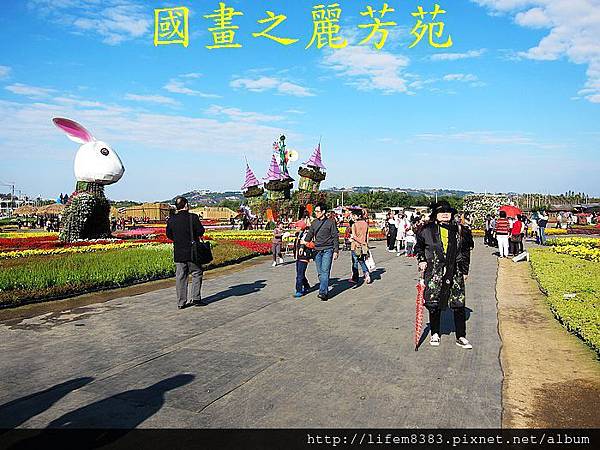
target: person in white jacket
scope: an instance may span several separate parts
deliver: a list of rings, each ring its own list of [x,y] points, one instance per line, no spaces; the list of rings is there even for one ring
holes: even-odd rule
[[[396,250],[397,256],[400,256],[402,250],[405,246],[405,238],[407,229],[409,225],[408,221],[403,213],[399,213],[396,217],[396,226],[397,230],[396,243]]]

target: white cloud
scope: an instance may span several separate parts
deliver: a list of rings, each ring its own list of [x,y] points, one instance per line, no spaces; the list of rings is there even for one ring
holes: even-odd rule
[[[236,108],[229,108],[216,105],[212,105],[207,109],[206,113],[213,116],[224,115],[235,121],[254,122],[271,122],[283,120],[285,118],[281,116],[269,115],[255,112],[246,112]]]
[[[519,133],[517,132],[513,133],[490,131],[467,131],[461,132],[440,134],[436,133],[425,133],[416,135],[415,138],[420,140],[445,142],[448,141],[453,141],[479,145],[504,146],[525,146],[549,150],[563,148],[564,146],[560,144],[543,142],[537,140],[530,134]]]
[[[477,50],[472,50],[462,53],[440,53],[432,55],[430,58],[433,61],[448,61],[465,59],[470,58],[474,58],[482,56],[486,51],[486,49],[481,49]]]
[[[197,96],[203,98],[220,98],[220,96],[215,94],[210,94],[189,88],[184,81],[175,78],[168,81],[167,83],[163,88],[169,92],[186,95],[193,96]]]
[[[180,104],[178,102],[171,98],[159,95],[145,95],[131,94],[129,93],[124,96],[125,99],[140,102],[144,102],[160,104],[165,105],[171,105],[175,106]]]
[[[533,28],[543,28],[548,27],[551,21],[542,8],[536,8],[531,9],[524,12],[519,12],[515,17],[515,22],[522,26]]]
[[[27,85],[20,83],[15,83],[5,87],[5,89],[15,94],[22,95],[33,98],[41,98],[49,96],[53,92],[56,90],[52,89],[39,87]]]
[[[383,51],[377,51],[365,46],[350,46],[326,53],[322,62],[324,66],[335,71],[336,75],[347,80],[348,84],[355,86],[360,90],[379,90],[385,93],[408,93],[408,84],[407,77],[403,70],[409,65],[410,59],[402,55],[398,55]]]
[[[269,90],[274,90],[281,94],[290,95],[300,97],[314,96],[310,89],[296,84],[273,77],[263,76],[255,79],[247,78],[236,78],[230,82],[230,86],[237,89],[241,88],[249,90],[253,92],[263,92]]]
[[[474,82],[478,81],[478,77],[472,74],[455,73],[457,74],[448,74],[443,77],[444,82],[445,81],[449,81],[470,82]]]
[[[600,0],[472,0],[481,5],[488,7],[494,12],[512,15],[516,23],[522,26],[532,28],[549,28],[549,33],[539,41],[537,45],[517,54],[523,58],[545,61],[552,61],[564,57],[574,64],[587,64],[587,79],[583,88],[577,93],[589,101],[595,103],[600,103],[600,46],[598,39],[600,32]]]
[[[11,68],[7,66],[1,66],[0,64],[0,79],[8,77],[9,74],[11,70]]]
[[[147,6],[128,0],[28,0],[28,7],[45,18],[61,25],[73,32],[80,34],[93,35],[99,35],[104,43],[111,45],[119,44],[125,41],[149,35],[152,24],[152,19]]]
[[[262,158],[270,156],[272,150],[270,144],[281,132],[281,128],[257,122],[272,121],[275,117],[242,111],[231,108],[214,109],[221,112],[222,118],[154,113],[108,104],[93,108],[80,106],[87,101],[80,98],[80,104],[64,104],[50,100],[46,102],[24,103],[0,100],[0,157],[14,156],[16,152],[39,160],[50,159],[71,160],[78,147],[65,139],[63,134],[52,124],[51,119],[58,116],[71,118],[85,126],[99,139],[106,141],[116,149],[131,147],[147,149],[149,154],[159,151],[165,155],[179,151],[193,155],[212,154],[240,155],[244,153]],[[127,153],[120,151],[120,155],[126,165],[136,163],[127,159]],[[296,141],[301,139],[295,132],[287,130],[286,135]]]

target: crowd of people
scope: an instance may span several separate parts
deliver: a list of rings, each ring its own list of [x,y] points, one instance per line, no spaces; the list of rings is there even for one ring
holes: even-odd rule
[[[547,240],[545,231],[549,223],[549,216],[543,211],[538,212],[536,216],[531,218],[524,214],[517,214],[513,217],[508,217],[507,212],[500,210],[497,219],[493,213],[486,216],[484,227],[485,227],[484,244],[489,246],[498,248],[500,257],[505,258],[518,255],[524,252],[523,242],[527,237],[532,237],[538,245],[545,245]]]
[[[424,305],[429,310],[431,328],[430,345],[440,346],[440,321],[442,311],[449,308],[453,311],[456,330],[456,345],[469,350],[473,346],[466,338],[465,283],[469,273],[470,255],[474,245],[470,229],[446,201],[433,203],[429,217],[389,214],[386,223],[388,251],[400,254],[403,248],[407,256],[416,257],[424,289]],[[304,297],[312,289],[306,273],[310,261],[314,261],[318,278],[318,298],[325,303],[330,297],[330,274],[333,262],[337,260],[340,252],[339,225],[335,213],[328,213],[327,204],[319,203],[314,207],[314,218],[307,215],[295,223],[294,255],[296,272],[294,298]],[[189,205],[185,197],[177,197],[176,202],[177,213],[167,222],[167,235],[174,243],[174,259],[176,267],[176,289],[179,309],[205,305],[201,298],[202,266],[193,261],[190,242],[202,240],[204,228],[195,214],[189,213]],[[348,238],[351,255],[351,276],[348,283],[359,284],[361,270],[365,284],[371,284],[373,280],[368,261],[372,257],[369,246],[369,221],[363,209],[351,210]],[[279,221],[273,231],[272,249],[274,266],[283,262],[282,247],[284,224]],[[192,275],[191,300],[188,300],[188,275]]]

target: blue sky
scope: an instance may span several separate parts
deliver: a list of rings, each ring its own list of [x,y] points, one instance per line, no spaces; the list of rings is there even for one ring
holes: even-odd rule
[[[424,41],[409,49],[417,4],[431,12],[434,1],[391,0],[387,3],[396,10],[383,18],[397,22],[381,51],[369,44],[357,45],[367,32],[357,27],[368,20],[358,13],[370,5],[379,11],[383,1],[341,0],[341,36],[349,40],[346,49],[306,48],[312,34],[311,8],[320,2],[283,0],[234,0],[225,2],[245,14],[234,21],[240,27],[235,38],[243,48],[209,50],[212,23],[202,17],[218,7],[218,1],[72,0],[5,0],[0,18],[4,38],[0,44],[0,182],[14,181],[24,194],[52,197],[74,189],[73,159],[78,147],[52,125],[51,118],[60,115],[78,121],[117,151],[127,168],[122,180],[106,189],[113,199],[161,200],[192,189],[237,190],[243,182],[245,156],[258,177],[265,176],[274,140],[283,132],[304,162],[321,137],[324,162],[329,172],[324,186],[382,185],[394,187],[449,188],[494,192],[529,192],[558,193],[573,190],[600,196],[600,39],[600,0],[438,0],[447,13],[441,17],[454,46],[437,50]],[[187,6],[190,10],[190,45],[186,48],[176,45],[153,46],[154,7]],[[278,36],[298,38],[299,42],[287,47],[263,38],[252,38],[268,9],[289,18],[272,32]]]

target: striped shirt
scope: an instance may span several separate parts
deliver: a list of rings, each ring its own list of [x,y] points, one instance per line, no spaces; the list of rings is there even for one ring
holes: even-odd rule
[[[496,229],[495,227],[496,234],[501,235],[505,235],[509,234],[510,229],[510,225],[508,219],[506,218],[498,218],[496,222]]]

